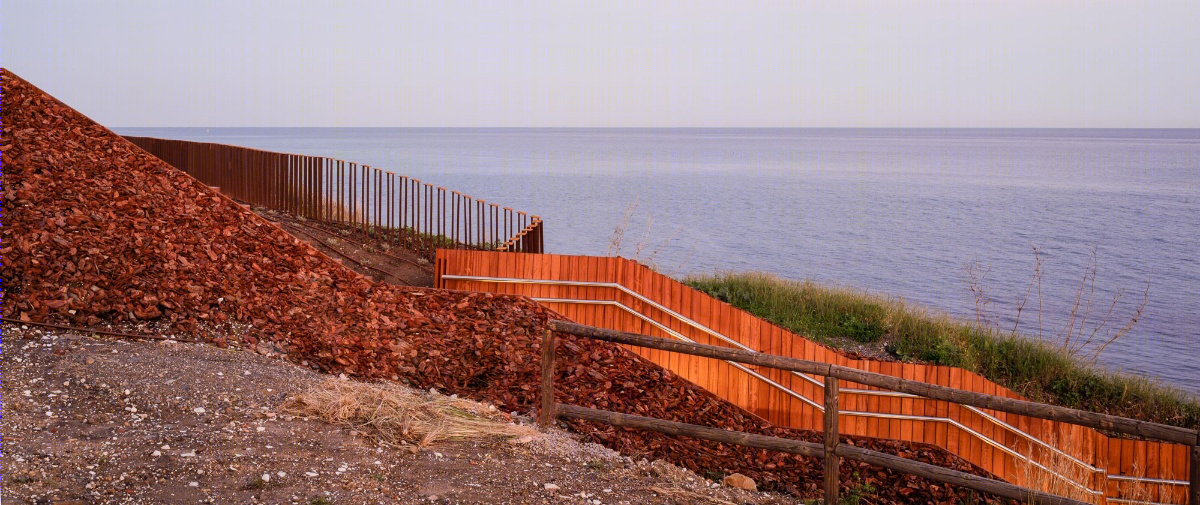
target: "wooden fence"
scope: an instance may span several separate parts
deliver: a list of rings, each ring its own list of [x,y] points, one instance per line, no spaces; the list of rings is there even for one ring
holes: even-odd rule
[[[937,445],[1016,485],[1036,487],[1062,481],[1096,503],[1187,503],[1191,474],[1200,470],[1197,434],[1192,429],[1166,435],[1165,442],[1110,437],[1094,429],[1073,424],[927,398],[868,385],[841,388],[839,419],[842,434],[894,439]],[[603,328],[821,362],[949,388],[1019,400],[1020,396],[974,373],[951,367],[851,359],[692,289],[629,259],[600,257],[495,253],[439,250],[436,262],[438,287],[527,295],[577,322]],[[822,431],[825,382],[812,374],[752,367],[744,364],[643,348],[631,350],[777,425]]]
[[[354,225],[372,233],[384,233],[432,252],[435,247],[461,247],[539,253],[543,251],[543,226],[540,218],[411,178],[364,165],[330,158],[271,152],[229,145],[140,137],[125,138],[157,157],[239,201],[314,220]]]

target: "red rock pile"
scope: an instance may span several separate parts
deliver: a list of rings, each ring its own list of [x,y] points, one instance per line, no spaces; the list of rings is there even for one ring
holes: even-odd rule
[[[160,330],[259,349],[274,345],[294,359],[305,359],[329,371],[371,378],[403,378],[413,383],[496,403],[510,410],[529,411],[537,399],[540,332],[550,313],[528,299],[488,294],[402,288],[368,281],[202,184],[148,154],[5,70],[2,74],[3,227],[0,241],[3,317],[87,326],[104,322],[125,325],[152,323]],[[816,441],[818,434],[775,427],[615,345],[567,338],[561,343],[558,388],[563,402],[713,426]],[[815,497],[821,477],[820,463],[805,458],[578,422],[572,427],[627,454],[666,459],[700,472],[742,472],[769,488],[792,490]],[[948,487],[864,465],[845,463],[842,475],[847,485],[875,484],[875,503],[960,502],[967,494]],[[856,444],[968,471],[972,467],[940,450],[890,442],[859,440]],[[223,342],[226,335],[240,335],[240,342]]]

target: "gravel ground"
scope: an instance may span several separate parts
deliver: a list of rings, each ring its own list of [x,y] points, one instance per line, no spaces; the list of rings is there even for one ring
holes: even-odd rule
[[[91,503],[447,503],[528,504],[551,503],[608,504],[722,503],[755,504],[795,503],[789,497],[725,488],[665,462],[634,461],[594,444],[581,444],[564,432],[552,429],[529,441],[497,439],[438,443],[425,448],[380,446],[363,432],[281,413],[280,406],[288,398],[330,378],[306,367],[250,353],[194,344],[133,342],[61,330],[47,330],[6,323],[2,325],[3,405],[2,498],[10,503],[58,504]]]

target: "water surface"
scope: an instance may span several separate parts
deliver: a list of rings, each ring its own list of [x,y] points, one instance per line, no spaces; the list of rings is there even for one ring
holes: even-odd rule
[[[120,128],[118,133],[215,142],[346,159],[404,174],[544,217],[548,253],[606,254],[627,210],[634,209],[621,241],[620,255],[639,258],[672,275],[730,270],[763,270],[791,279],[808,279],[893,295],[973,321],[977,314],[966,266],[979,264],[989,302],[983,314],[991,324],[1012,329],[1017,303],[1029,290],[1035,269],[1034,246],[1044,259],[1040,311],[1035,287],[1022,313],[1019,330],[1054,342],[1071,326],[1099,340],[1127,323],[1145,293],[1145,311],[1131,331],[1102,353],[1099,362],[1109,368],[1153,377],[1200,394],[1200,143],[1200,130],[988,129],[502,129],[478,128]],[[1096,276],[1078,307],[1074,301],[1094,251]],[[1114,297],[1120,297],[1107,323],[1100,327]],[[1091,312],[1080,326],[1087,295],[1091,296]]]

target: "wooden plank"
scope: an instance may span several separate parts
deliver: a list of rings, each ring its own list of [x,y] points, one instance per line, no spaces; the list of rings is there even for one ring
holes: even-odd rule
[[[889,438],[899,440],[903,439],[903,434],[904,425],[911,421],[896,419],[891,419],[889,422]],[[896,414],[903,414],[904,405],[906,398],[891,396],[886,397],[889,403],[888,412]],[[883,364],[887,367],[887,375],[895,377],[903,377],[903,373],[904,363],[896,362],[891,362]]]
[[[986,470],[990,471],[990,464],[984,463],[984,449],[986,446],[978,435],[968,434],[969,440],[969,449],[966,455],[966,459]],[[981,421],[979,415],[969,411],[963,408],[964,418],[960,420],[975,433],[980,433],[981,427]],[[965,388],[970,391],[978,391],[979,385],[978,376],[969,372],[964,372]]]
[[[1200,505],[1200,437],[1198,437],[1196,444],[1190,447],[1189,478],[1189,505]]]
[[[935,422],[925,422],[923,425],[923,433],[921,439],[921,443],[937,444],[936,426],[941,423]],[[923,398],[920,402],[920,415],[927,417],[937,417],[937,410],[935,401]],[[937,367],[929,366],[924,366],[922,369],[924,382],[931,383],[936,383],[937,379]]]
[[[866,417],[866,433],[870,436],[877,437],[881,436],[881,427],[882,423],[880,419],[876,417]],[[873,413],[877,413],[881,412],[880,397],[876,395],[871,395],[867,397],[867,407],[865,412]],[[869,361],[862,364],[867,365],[867,369],[873,372],[878,372],[880,363],[875,361]]]
[[[1171,480],[1187,480],[1186,472],[1177,472],[1177,469],[1172,467],[1172,460],[1174,444],[1159,444],[1157,467],[1161,478]]]
[[[917,421],[905,420],[901,422],[900,440],[915,441],[914,432],[919,431],[921,427],[917,426]],[[904,363],[899,366],[903,377],[907,380],[916,380],[917,365]],[[910,398],[903,398],[901,401],[901,414],[911,416],[914,414],[914,399]]]
[[[663,283],[662,304],[678,314],[681,303],[679,285],[671,279],[660,274]],[[685,335],[694,334],[686,324],[677,318],[663,313],[662,317],[670,322],[670,326],[677,332]],[[682,369],[685,355],[681,353],[671,353],[671,369],[677,371]],[[737,396],[731,391],[725,398],[736,405],[743,406],[738,400]],[[741,374],[733,373],[727,377],[731,387]],[[709,383],[714,382],[715,377],[707,376],[702,379]]]
[[[949,427],[948,423],[939,423],[936,427],[936,436],[937,444],[942,447],[946,448]],[[945,385],[949,383],[950,379],[950,367],[938,367],[938,384]],[[945,401],[937,401],[937,416],[943,418],[949,418],[949,403]]]
[[[1159,465],[1160,452],[1162,444],[1156,442],[1144,443],[1145,448],[1144,457],[1144,476],[1151,478],[1162,478],[1163,473]],[[1149,486],[1152,493],[1157,495],[1157,488],[1160,486]],[[1156,496],[1151,499],[1158,501]]]
[[[1004,475],[1004,453],[991,445],[987,445],[987,451],[990,455],[990,465],[991,471],[995,474],[1000,475]],[[1003,444],[1004,441],[1002,435],[1003,429],[997,425],[994,421],[987,419],[981,419],[986,427],[985,435],[993,441]],[[999,392],[995,383],[981,376],[980,379],[983,384],[984,392],[988,394],[999,396]],[[989,414],[995,415],[997,412],[989,412]]]

